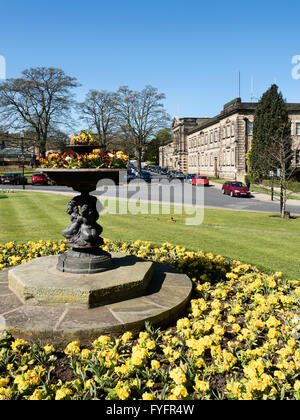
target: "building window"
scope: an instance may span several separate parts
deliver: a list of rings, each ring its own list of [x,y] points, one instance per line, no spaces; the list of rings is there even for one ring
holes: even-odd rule
[[[235,126],[233,122],[231,125],[231,136],[234,136],[235,134]]]
[[[300,122],[296,122],[296,135],[299,136],[300,136]]]
[[[249,121],[247,123],[247,135],[253,135],[253,122]]]
[[[230,125],[227,125],[227,137],[230,137],[231,135],[231,129]]]
[[[226,166],[230,166],[231,162],[230,161],[230,150],[227,150],[226,155]]]
[[[298,150],[300,149],[296,150],[296,165],[300,165],[300,150]]]

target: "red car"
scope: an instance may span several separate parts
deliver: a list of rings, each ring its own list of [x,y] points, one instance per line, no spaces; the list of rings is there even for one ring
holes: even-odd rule
[[[48,185],[48,180],[47,176],[43,173],[35,173],[32,177],[31,181],[32,185],[38,185],[36,184],[44,185]]]
[[[223,194],[226,194],[231,196],[232,197],[248,197],[250,196],[250,192],[246,185],[245,186],[242,182],[236,181],[228,181],[223,184],[222,189]]]
[[[207,176],[197,175],[196,177],[192,178],[192,185],[198,185],[209,186],[209,180]]]

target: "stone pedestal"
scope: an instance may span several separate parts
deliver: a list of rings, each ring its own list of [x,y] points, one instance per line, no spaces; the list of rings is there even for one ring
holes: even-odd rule
[[[119,335],[127,331],[136,333],[145,327],[145,322],[149,320],[154,326],[163,328],[176,321],[184,311],[189,301],[192,290],[192,284],[189,278],[166,265],[143,260],[122,254],[112,254],[113,269],[101,273],[84,275],[60,272],[56,268],[58,257],[44,257],[0,273],[0,330],[6,330],[14,336],[28,341],[39,340],[44,344],[52,343],[58,348],[62,348],[74,340],[79,340],[82,345],[88,345],[101,334]]]
[[[90,274],[80,274],[64,273],[56,269],[58,257],[42,257],[10,270],[8,276],[8,284],[11,290],[24,302],[33,299],[40,303],[70,303],[86,305],[90,307],[111,302],[122,300],[126,300],[143,294],[147,288],[153,277],[154,267],[152,262],[139,259],[133,256],[115,253],[113,256],[111,269],[102,273]]]

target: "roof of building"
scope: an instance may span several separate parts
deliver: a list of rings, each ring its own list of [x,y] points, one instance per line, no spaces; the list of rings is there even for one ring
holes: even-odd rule
[[[200,121],[197,127],[193,127],[192,129],[188,130],[188,134],[191,134],[208,127],[215,124],[221,120],[237,112],[243,112],[253,114],[255,111],[258,103],[250,102],[242,102],[240,97],[233,100],[225,104],[223,110],[217,115],[211,118],[203,119],[203,121]],[[286,103],[287,108],[289,112],[300,112],[300,103]]]
[[[0,151],[0,156],[4,156],[21,155],[22,153],[22,149],[20,148],[5,148],[1,150]],[[27,151],[24,151],[23,153],[24,155],[32,157],[33,155],[33,154]]]

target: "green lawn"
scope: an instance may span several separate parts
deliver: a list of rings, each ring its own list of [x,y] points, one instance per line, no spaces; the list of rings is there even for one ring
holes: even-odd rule
[[[133,241],[138,239],[150,241],[158,245],[164,242],[169,242],[175,245],[180,245],[192,250],[202,250],[252,264],[264,270],[271,271],[282,271],[287,278],[294,279],[300,277],[299,259],[300,235],[290,235],[286,233],[300,233],[300,218],[284,220],[270,214],[209,209],[205,209],[203,225],[197,226],[187,226],[185,222],[186,216],[173,213],[174,222],[170,222],[170,214],[141,214],[137,215],[129,214],[101,214],[100,222],[104,229],[103,236],[112,240]],[[0,193],[0,244],[11,241],[22,242],[41,240],[55,240],[62,239],[61,232],[69,223],[69,218],[66,212],[66,203],[71,199],[66,196],[42,193],[17,192],[13,193]],[[125,203],[120,203],[120,207],[124,209]],[[265,232],[257,232],[253,230],[261,230]]]

